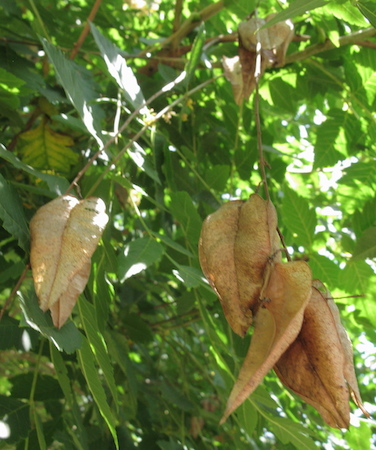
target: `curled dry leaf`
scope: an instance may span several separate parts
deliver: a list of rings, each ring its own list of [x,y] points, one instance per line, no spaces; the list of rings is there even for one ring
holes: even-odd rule
[[[283,383],[308,403],[315,407],[328,425],[335,428],[348,428],[350,420],[349,393],[347,382],[357,405],[368,415],[362,405],[353,365],[351,344],[340,321],[338,310],[334,303],[330,307],[328,302],[317,288],[322,286],[321,282],[315,281],[310,300],[304,313],[304,319],[302,328],[296,340],[282,356],[275,366],[275,372]]]
[[[266,277],[267,284],[264,293],[263,307],[258,310],[255,319],[255,327],[250,346],[233,389],[228,400],[225,412],[221,420],[222,424],[232,412],[243,403],[250,394],[255,390],[269,370],[273,367],[280,357],[297,337],[302,325],[304,310],[310,297],[312,280],[311,271],[308,265],[303,260],[285,263],[272,263],[269,267],[271,275]]]
[[[223,205],[214,213],[207,217],[203,224],[199,245],[199,256],[202,269],[209,282],[219,297],[227,320],[234,332],[243,337],[252,322],[252,317],[259,307],[259,295],[263,284],[264,272],[270,256],[277,252],[276,260],[280,260],[279,239],[276,229],[277,225],[277,217],[275,209],[271,202],[263,200],[258,194],[252,194],[248,201],[231,201]]]
[[[57,198],[40,208],[30,222],[31,242],[31,251],[30,258],[35,288],[40,307],[44,311],[50,309],[54,325],[59,328],[63,325],[69,316],[75,304],[78,297],[85,287],[90,273],[91,257],[97,246],[108,220],[103,200],[96,198],[89,198],[80,201],[73,196],[65,195]]]

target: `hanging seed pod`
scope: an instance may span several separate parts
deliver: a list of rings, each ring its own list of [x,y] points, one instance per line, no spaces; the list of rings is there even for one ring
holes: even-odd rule
[[[311,271],[308,265],[303,260],[285,263],[273,263],[269,264],[270,275],[266,279],[266,286],[263,290],[265,296],[262,300],[264,304],[259,309],[255,318],[255,327],[248,352],[244,361],[237,380],[229,397],[224,415],[221,422],[225,421],[232,412],[245,401],[248,396],[253,392],[276,362],[298,335],[302,325],[304,310],[310,297],[312,280]]]
[[[304,313],[304,318],[302,328],[296,340],[282,356],[275,366],[275,372],[285,386],[289,388],[317,410],[329,426],[336,428],[348,428],[350,421],[349,393],[348,384],[356,403],[368,417],[368,415],[362,404],[352,362],[352,350],[345,331],[339,319],[337,307],[333,304],[329,307],[329,303],[315,286],[323,287],[321,282],[315,282],[311,297]]]
[[[202,269],[209,282],[219,297],[227,320],[234,332],[243,337],[251,324],[253,315],[257,310],[260,304],[259,297],[264,278],[265,269],[270,257],[275,254],[275,261],[282,259],[279,250],[279,238],[276,230],[277,226],[277,215],[272,202],[263,200],[258,194],[252,194],[248,201],[231,201],[223,205],[214,213],[207,217],[203,224],[199,245],[199,256]]]
[[[91,264],[91,257],[95,250],[108,220],[103,201],[98,198],[89,198],[80,201],[68,194],[57,198],[43,206],[38,210],[30,222],[31,242],[31,250],[30,257],[35,289],[41,309],[45,311],[50,308],[54,325],[60,328],[68,318],[89,277]]]

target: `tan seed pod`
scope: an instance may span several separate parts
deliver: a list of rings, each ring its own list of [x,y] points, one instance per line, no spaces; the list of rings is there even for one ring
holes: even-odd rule
[[[50,308],[54,325],[60,328],[69,316],[78,297],[85,287],[90,273],[91,257],[95,250],[108,220],[103,201],[97,198],[89,198],[80,201],[68,194],[57,198],[40,208],[30,222],[31,242],[31,250],[30,257],[35,289],[41,309],[45,311]]]
[[[271,271],[270,276],[266,280],[267,286],[263,291],[265,295],[263,306],[258,311],[255,318],[255,327],[250,346],[240,371],[239,375],[231,393],[221,423],[239,406],[245,401],[261,382],[268,371],[272,368],[289,346],[296,338],[301,328],[305,308],[311,294],[312,275],[309,267],[304,261],[295,261],[293,262],[272,264],[269,266]]]
[[[269,258],[276,253],[275,261],[282,259],[279,250],[279,238],[276,230],[277,226],[277,215],[272,202],[263,200],[258,194],[252,194],[248,201],[231,201],[223,205],[214,213],[207,217],[203,224],[199,244],[199,256],[202,269],[209,282],[219,297],[227,320],[234,332],[243,337],[251,324],[253,315],[259,306],[259,295],[263,283],[264,273]]]
[[[319,291],[315,287],[304,314],[302,329],[293,345],[291,345],[275,366],[276,373],[284,385],[292,390],[308,403],[315,407],[328,425],[337,428],[348,428],[350,419],[349,392],[345,378],[345,371],[346,359],[342,343],[337,330],[336,324],[327,302]]]

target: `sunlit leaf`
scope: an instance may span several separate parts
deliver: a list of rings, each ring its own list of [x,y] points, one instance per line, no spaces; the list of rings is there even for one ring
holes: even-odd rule
[[[137,274],[158,261],[163,254],[164,250],[163,246],[154,239],[149,237],[143,237],[135,240],[126,245],[124,251],[118,256],[118,276],[123,281],[132,276]]]
[[[126,98],[134,108],[140,107],[145,101],[140,87],[135,76],[130,67],[128,67],[125,59],[122,55],[120,49],[102,35],[97,27],[92,23],[90,23],[91,30],[109,71],[112,76],[123,91]]]
[[[357,260],[369,258],[371,259],[376,257],[376,227],[372,227],[365,230],[364,232],[357,241],[353,254],[353,261],[357,261]]]
[[[296,235],[295,239],[298,244],[309,248],[311,246],[314,239],[314,231],[316,223],[316,214],[313,208],[309,207],[308,201],[286,186],[284,189],[284,195],[282,207],[282,211],[283,223],[290,231]]]

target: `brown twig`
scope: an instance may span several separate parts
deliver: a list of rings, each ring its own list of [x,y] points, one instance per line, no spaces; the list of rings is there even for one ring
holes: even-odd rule
[[[277,232],[278,234],[283,247],[284,252],[285,250],[286,257],[289,262],[292,260],[287,248],[284,238],[284,237],[280,230],[278,226],[277,227]]]
[[[2,320],[4,314],[6,309],[7,309],[9,304],[12,300],[13,298],[16,294],[23,281],[26,276],[28,269],[29,271],[30,266],[31,265],[27,264],[24,269],[17,282],[6,301],[0,313],[0,320]]]
[[[308,47],[301,51],[293,53],[287,56],[286,57],[285,64],[288,64],[306,59],[319,53],[337,48],[329,39],[322,43],[318,43]],[[364,40],[376,35],[376,29],[372,27],[352,33],[340,37],[338,42],[340,47],[347,45],[362,45],[361,42],[365,42]]]
[[[84,42],[90,30],[90,22],[93,22],[102,1],[103,0],[96,0],[95,3],[92,8],[87,19],[87,21],[84,28],[81,33],[78,40],[77,41],[74,45],[74,47],[70,55],[70,59],[73,60],[77,54],[80,48]]]
[[[172,42],[176,43],[180,43],[182,39],[190,33],[193,29],[197,27],[199,23],[204,22],[224,8],[224,0],[221,0],[215,3],[210,4],[197,13],[193,14],[185,21],[183,23],[178,30],[163,41],[159,45],[159,50],[161,50]],[[140,52],[139,56],[143,56],[152,51],[154,47],[149,47]]]

